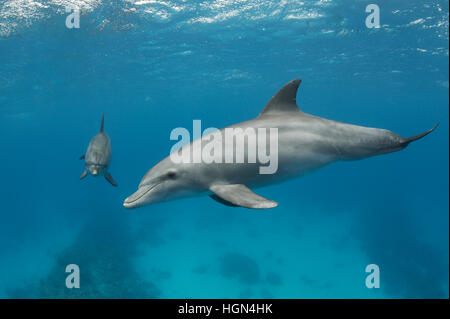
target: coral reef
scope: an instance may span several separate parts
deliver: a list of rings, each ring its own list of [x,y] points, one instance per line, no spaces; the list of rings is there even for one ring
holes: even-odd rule
[[[157,298],[160,294],[159,289],[151,282],[144,281],[134,269],[133,259],[136,254],[137,238],[130,230],[129,224],[119,219],[110,218],[101,220],[97,219],[87,223],[85,227],[81,230],[72,244],[57,255],[53,266],[45,278],[18,289],[10,290],[9,295],[13,298],[129,298]],[[80,269],[80,288],[68,288],[64,285],[68,275],[65,271],[67,264],[77,264]]]
[[[223,276],[227,278],[236,278],[240,283],[249,285],[256,284],[260,281],[260,272],[258,264],[251,258],[245,255],[238,253],[226,253],[220,260],[220,271]]]
[[[382,288],[389,294],[397,298],[448,298],[448,291],[445,291],[444,283],[448,283],[448,266],[440,256],[439,247],[434,247],[426,243],[425,239],[420,236],[421,226],[416,222],[418,217],[412,216],[414,209],[409,209],[406,201],[399,198],[394,199],[387,195],[382,203],[370,207],[361,217],[361,221],[357,223],[358,227],[353,233],[362,241],[363,247],[371,261],[379,265],[382,278]]]
[[[276,286],[280,286],[282,284],[282,280],[280,276],[276,273],[274,272],[269,272],[266,276],[266,281],[271,285]]]

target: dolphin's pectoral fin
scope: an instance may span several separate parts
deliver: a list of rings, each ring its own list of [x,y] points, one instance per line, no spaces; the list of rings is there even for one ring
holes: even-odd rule
[[[80,180],[86,177],[88,173],[87,170],[84,170],[81,174],[79,178]]]
[[[112,185],[116,187],[118,186],[118,185],[113,178],[109,172],[105,174],[105,179]]]
[[[233,206],[249,208],[256,209],[264,209],[276,207],[278,203],[260,196],[255,193],[246,186],[242,184],[230,184],[226,185],[214,185],[209,188],[214,194],[210,196],[217,201],[225,205],[229,206]]]
[[[239,207],[239,206],[232,203],[226,200],[225,200],[217,195],[215,194],[213,194],[209,196],[211,197],[211,198],[220,203],[227,206],[234,207]]]
[[[82,160],[85,159],[85,154],[84,154],[78,159]]]
[[[297,105],[296,100],[297,91],[301,81],[300,79],[296,79],[291,81],[281,88],[271,99],[260,114],[259,117],[261,117],[267,114],[280,114],[288,112],[298,114],[305,114],[300,111]]]

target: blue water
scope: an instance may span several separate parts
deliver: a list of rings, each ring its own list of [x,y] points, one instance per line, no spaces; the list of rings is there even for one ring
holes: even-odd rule
[[[192,1],[4,0],[0,1],[0,184],[0,298],[37,298],[363,298],[449,298],[449,114],[448,1],[379,0],[381,29],[367,29],[365,7],[374,1],[334,0],[307,1],[231,0]],[[417,134],[440,122],[438,130],[403,151],[360,161],[333,164],[311,174],[289,182],[260,189],[258,193],[279,203],[276,209],[257,211],[223,206],[206,196],[152,205],[130,211],[122,207],[123,200],[135,191],[144,173],[168,154],[174,142],[168,136],[174,127],[192,128],[192,120],[201,119],[204,127],[222,127],[255,117],[282,85],[295,78],[303,79],[297,98],[301,110],[322,117],[360,125],[390,129],[405,137]],[[78,179],[84,164],[78,160],[99,128],[102,111],[105,115],[105,128],[112,140],[113,158],[110,171],[120,187],[114,188],[101,178]],[[70,2],[82,7],[80,29],[66,29],[64,7]],[[77,263],[81,272],[81,289],[65,288],[65,266]],[[368,289],[365,284],[367,264],[378,264],[380,271],[380,288]]]

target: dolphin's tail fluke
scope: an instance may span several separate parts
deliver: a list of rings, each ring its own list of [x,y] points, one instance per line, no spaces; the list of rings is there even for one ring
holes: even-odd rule
[[[104,113],[102,113],[102,117],[101,124],[100,132],[103,132],[104,128]]]
[[[413,137],[406,138],[404,142],[402,143],[406,146],[410,143],[414,141],[418,140],[424,137],[434,131],[439,125],[439,123],[437,123],[434,127],[420,134],[412,136]]]

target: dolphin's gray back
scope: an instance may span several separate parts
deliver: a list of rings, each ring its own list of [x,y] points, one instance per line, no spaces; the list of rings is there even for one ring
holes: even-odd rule
[[[198,164],[181,164],[195,167],[197,179],[202,179],[202,174],[205,180],[212,176],[226,184],[243,184],[255,186],[279,182],[299,176],[339,160],[354,160],[390,152],[403,148],[401,137],[392,132],[386,130],[364,127],[330,120],[299,112],[287,114],[268,114],[249,121],[239,123],[220,130],[224,137],[226,128],[253,128],[257,136],[260,128],[265,128],[268,135],[270,128],[277,128],[278,134],[278,171],[274,174],[259,174],[259,167],[268,165],[261,163],[257,157],[255,163],[225,164],[225,151],[222,155],[222,163]],[[269,140],[267,136],[266,151],[270,150]],[[248,155],[248,150],[246,146],[244,150],[246,160]],[[192,147],[192,143],[182,147]],[[171,161],[169,157],[164,161]]]
[[[99,132],[90,142],[87,151],[85,155],[85,161],[86,165],[95,165],[108,166],[111,159],[111,144],[109,136],[104,132]]]

